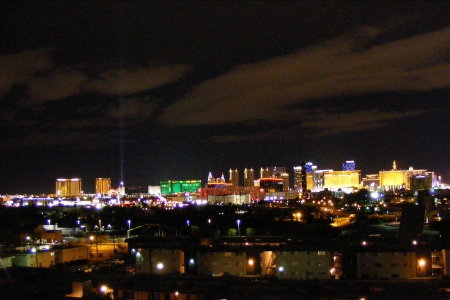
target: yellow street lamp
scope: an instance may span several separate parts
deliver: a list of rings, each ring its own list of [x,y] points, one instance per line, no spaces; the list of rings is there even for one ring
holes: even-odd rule
[[[418,260],[418,273],[419,277],[421,277],[421,273],[422,269],[425,269],[426,264],[426,260],[422,258]],[[424,274],[426,273],[425,271]]]

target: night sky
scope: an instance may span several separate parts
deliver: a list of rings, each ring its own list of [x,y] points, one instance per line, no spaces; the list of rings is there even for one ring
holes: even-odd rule
[[[110,177],[114,188],[123,180],[126,186],[159,185],[159,181],[199,179],[205,182],[210,171],[217,177],[233,168],[287,167],[290,172],[304,160],[313,162],[320,169],[341,170],[342,161],[353,160],[363,176],[392,168],[393,159],[401,170],[412,167],[436,172],[446,182],[450,182],[450,4],[446,1],[327,1],[251,2],[131,1],[0,1],[0,77],[1,131],[0,194],[30,193],[54,193],[56,178],[82,177],[84,192],[93,193],[95,177]]]

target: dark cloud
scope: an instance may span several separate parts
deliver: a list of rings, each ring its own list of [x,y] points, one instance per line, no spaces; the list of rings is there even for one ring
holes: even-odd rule
[[[329,97],[391,91],[429,90],[450,86],[450,71],[448,59],[450,44],[450,27],[438,31],[419,35],[360,50],[358,41],[351,36],[346,36],[303,49],[293,54],[279,57],[253,64],[238,66],[222,76],[205,81],[194,87],[187,97],[168,107],[161,117],[162,121],[173,126],[190,125],[223,124],[253,120],[266,120],[295,118],[297,114],[296,110],[284,109],[289,106],[307,101],[316,101],[320,104],[320,99]],[[366,28],[362,33],[367,37],[376,36],[379,32],[374,28]],[[393,118],[402,117],[394,113]]]
[[[448,125],[450,82],[450,7],[446,2],[432,1],[397,2],[361,1],[332,2],[314,1],[185,2],[121,1],[2,1],[0,7],[2,12],[0,54],[1,148],[0,193],[22,184],[23,170],[34,175],[46,170],[47,174],[40,182],[50,182],[49,189],[53,189],[53,180],[64,172],[89,176],[123,176],[131,184],[156,184],[169,178],[204,178],[210,169],[222,172],[232,166],[260,167],[269,165],[292,166],[301,160],[310,159],[327,164],[349,158],[362,162],[362,168],[376,166],[399,157],[413,165],[427,165],[426,157],[430,157],[430,166],[447,173],[450,166],[446,149],[450,146]]]

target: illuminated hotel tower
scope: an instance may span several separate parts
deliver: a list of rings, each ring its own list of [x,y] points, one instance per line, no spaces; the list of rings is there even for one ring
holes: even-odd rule
[[[270,176],[270,172],[268,168],[265,169],[261,168],[260,171],[260,178],[269,178]]]
[[[244,186],[254,186],[254,172],[253,168],[247,169],[246,167],[244,170]]]
[[[82,180],[79,178],[65,179],[61,179],[61,178],[56,180],[56,195],[60,197],[71,196],[77,196],[81,194],[82,194]]]
[[[239,173],[237,169],[233,170],[230,167],[229,174],[229,183],[236,187],[239,186]]]
[[[111,178],[96,178],[95,183],[96,192],[94,193],[104,195],[108,194],[111,189]]]

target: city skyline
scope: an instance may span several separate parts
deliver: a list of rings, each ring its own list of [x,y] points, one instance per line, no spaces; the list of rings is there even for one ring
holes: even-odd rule
[[[450,89],[450,6],[444,1],[385,2],[373,1],[319,2],[315,1],[287,2],[188,2],[108,1],[75,1],[1,1],[0,86],[1,119],[0,134],[0,191],[15,194],[27,189],[33,193],[46,193],[58,177],[79,177],[93,185],[96,177],[110,177],[113,186],[122,181],[130,185],[155,184],[168,179],[206,178],[207,171],[218,174],[232,168],[275,166],[293,167],[303,160],[312,161],[315,165],[338,170],[346,159],[354,159],[363,175],[391,168],[394,159],[401,168],[429,169],[446,180],[450,177],[450,127],[448,122]]]
[[[61,182],[68,182],[75,181],[83,182],[82,186],[76,188],[86,194],[97,194],[101,184],[106,184],[112,190],[119,190],[124,187],[133,188],[139,187],[158,186],[163,182],[174,180],[176,181],[181,180],[183,181],[188,180],[200,180],[204,187],[210,180],[223,180],[227,183],[233,183],[233,179],[230,178],[230,170],[233,175],[238,177],[238,186],[246,186],[244,176],[246,171],[252,170],[252,177],[256,180],[270,176],[263,176],[260,174],[269,174],[278,168],[282,170],[282,173],[286,172],[288,174],[289,186],[291,191],[295,185],[295,174],[300,167],[301,162],[298,165],[287,167],[283,166],[271,167],[266,166],[257,168],[250,167],[236,168],[229,168],[225,171],[216,174],[210,171],[206,172],[204,176],[195,178],[193,176],[182,178],[176,176],[173,178],[162,178],[159,182],[151,183],[147,183],[143,182],[135,184],[128,184],[119,180],[116,182],[108,178],[82,178],[77,176],[67,177],[59,176],[52,182],[53,186],[53,190],[49,189],[48,191],[35,193],[24,190],[13,193],[6,191],[0,191],[0,195],[11,194],[23,194],[27,195],[36,194],[57,194],[60,188]],[[342,161],[339,168],[335,169],[318,166],[313,162],[303,161],[315,168],[313,169],[318,172],[327,171],[346,171],[349,163],[352,165],[352,169],[360,171],[361,180],[368,175],[377,175],[382,172],[394,170],[400,171],[415,170],[433,172],[437,182],[447,184],[442,180],[441,175],[437,174],[432,170],[425,168],[415,168],[410,165],[409,167],[398,165],[397,161],[392,161],[390,168],[386,168],[380,169],[376,172],[372,173],[365,173],[357,167],[357,161]],[[55,191],[54,187],[55,180],[57,185]],[[103,188],[103,194],[107,193],[105,189]],[[307,173],[311,173],[310,169]],[[50,186],[50,182],[46,185]]]

